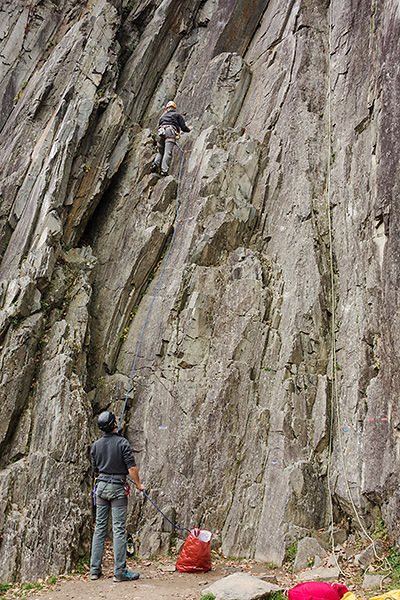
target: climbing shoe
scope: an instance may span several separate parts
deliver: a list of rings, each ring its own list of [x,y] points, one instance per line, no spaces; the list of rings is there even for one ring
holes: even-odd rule
[[[157,165],[156,164],[152,164],[151,168],[151,172],[155,173],[159,172],[157,171],[159,170]]]
[[[164,171],[161,171],[161,176],[168,176],[168,172]]]
[[[114,575],[113,580],[115,582],[133,581],[138,579],[139,577],[139,573],[132,572],[128,571],[127,570],[124,574],[116,575]]]

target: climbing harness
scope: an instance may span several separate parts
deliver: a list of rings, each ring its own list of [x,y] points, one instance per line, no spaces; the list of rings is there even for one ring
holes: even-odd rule
[[[101,474],[99,476],[95,478],[94,482],[93,491],[93,504],[95,508],[96,506],[96,498],[97,490],[99,483],[104,482],[107,484],[112,483],[123,484],[124,492],[124,496],[129,496],[130,494],[130,488],[129,484],[125,481],[125,482],[120,479],[117,479],[111,476],[107,479],[99,479],[99,478]],[[101,503],[102,505],[102,502],[98,502]]]
[[[177,129],[172,124],[170,125],[163,125],[159,127],[158,132],[158,136],[165,136],[165,141],[175,141],[179,139],[180,139],[180,135]],[[174,131],[174,137],[167,137],[167,131],[165,131],[169,128]],[[159,142],[157,142],[157,146],[160,146]]]
[[[182,153],[182,155],[179,172],[176,201],[175,221],[175,225],[172,237],[157,286],[148,309],[142,329],[130,376],[127,392],[126,392],[124,404],[117,430],[119,432],[127,404],[128,396],[131,390],[131,386],[133,375],[138,357],[139,352],[143,337],[148,318],[154,302],[159,290],[164,273],[170,254],[174,241],[179,223],[178,214],[179,216],[179,199],[181,176],[185,154],[188,152],[184,150],[175,142],[177,146]]]

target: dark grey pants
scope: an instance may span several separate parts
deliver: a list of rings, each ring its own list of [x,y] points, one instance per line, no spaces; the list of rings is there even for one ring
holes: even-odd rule
[[[174,128],[170,126],[166,126],[162,127],[158,130],[157,142],[157,146],[158,152],[154,161],[154,165],[158,168],[161,168],[161,172],[168,173],[172,157],[173,148],[175,144],[176,137]]]

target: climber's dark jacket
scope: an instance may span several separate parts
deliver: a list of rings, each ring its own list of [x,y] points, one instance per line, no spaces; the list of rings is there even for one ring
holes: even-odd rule
[[[175,111],[169,110],[162,115],[159,121],[159,127],[166,126],[172,126],[176,129],[179,134],[181,130],[184,132],[190,132],[190,130],[187,126],[182,115]]]

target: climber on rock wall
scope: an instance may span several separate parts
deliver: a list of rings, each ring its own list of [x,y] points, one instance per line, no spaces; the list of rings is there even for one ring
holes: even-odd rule
[[[110,508],[112,513],[114,561],[114,582],[131,581],[139,578],[139,574],[131,572],[126,570],[126,529],[127,503],[129,492],[129,487],[125,480],[128,473],[139,491],[144,491],[144,487],[141,482],[133,453],[127,440],[117,433],[117,425],[115,415],[109,411],[103,411],[98,418],[98,426],[104,433],[103,437],[94,443],[91,450],[91,460],[93,469],[98,475],[95,486],[94,494],[96,509],[96,523],[92,543],[91,560],[90,567],[92,580],[97,580],[101,575],[101,568],[105,538],[107,533]]]
[[[174,145],[179,137],[180,131],[189,132],[194,128],[191,126],[187,126],[183,117],[176,110],[176,105],[173,101],[169,101],[165,107],[166,111],[161,117],[159,121],[159,126],[157,136],[157,146],[158,152],[154,160],[152,167],[153,172],[161,169],[161,175],[165,176],[168,175]]]

